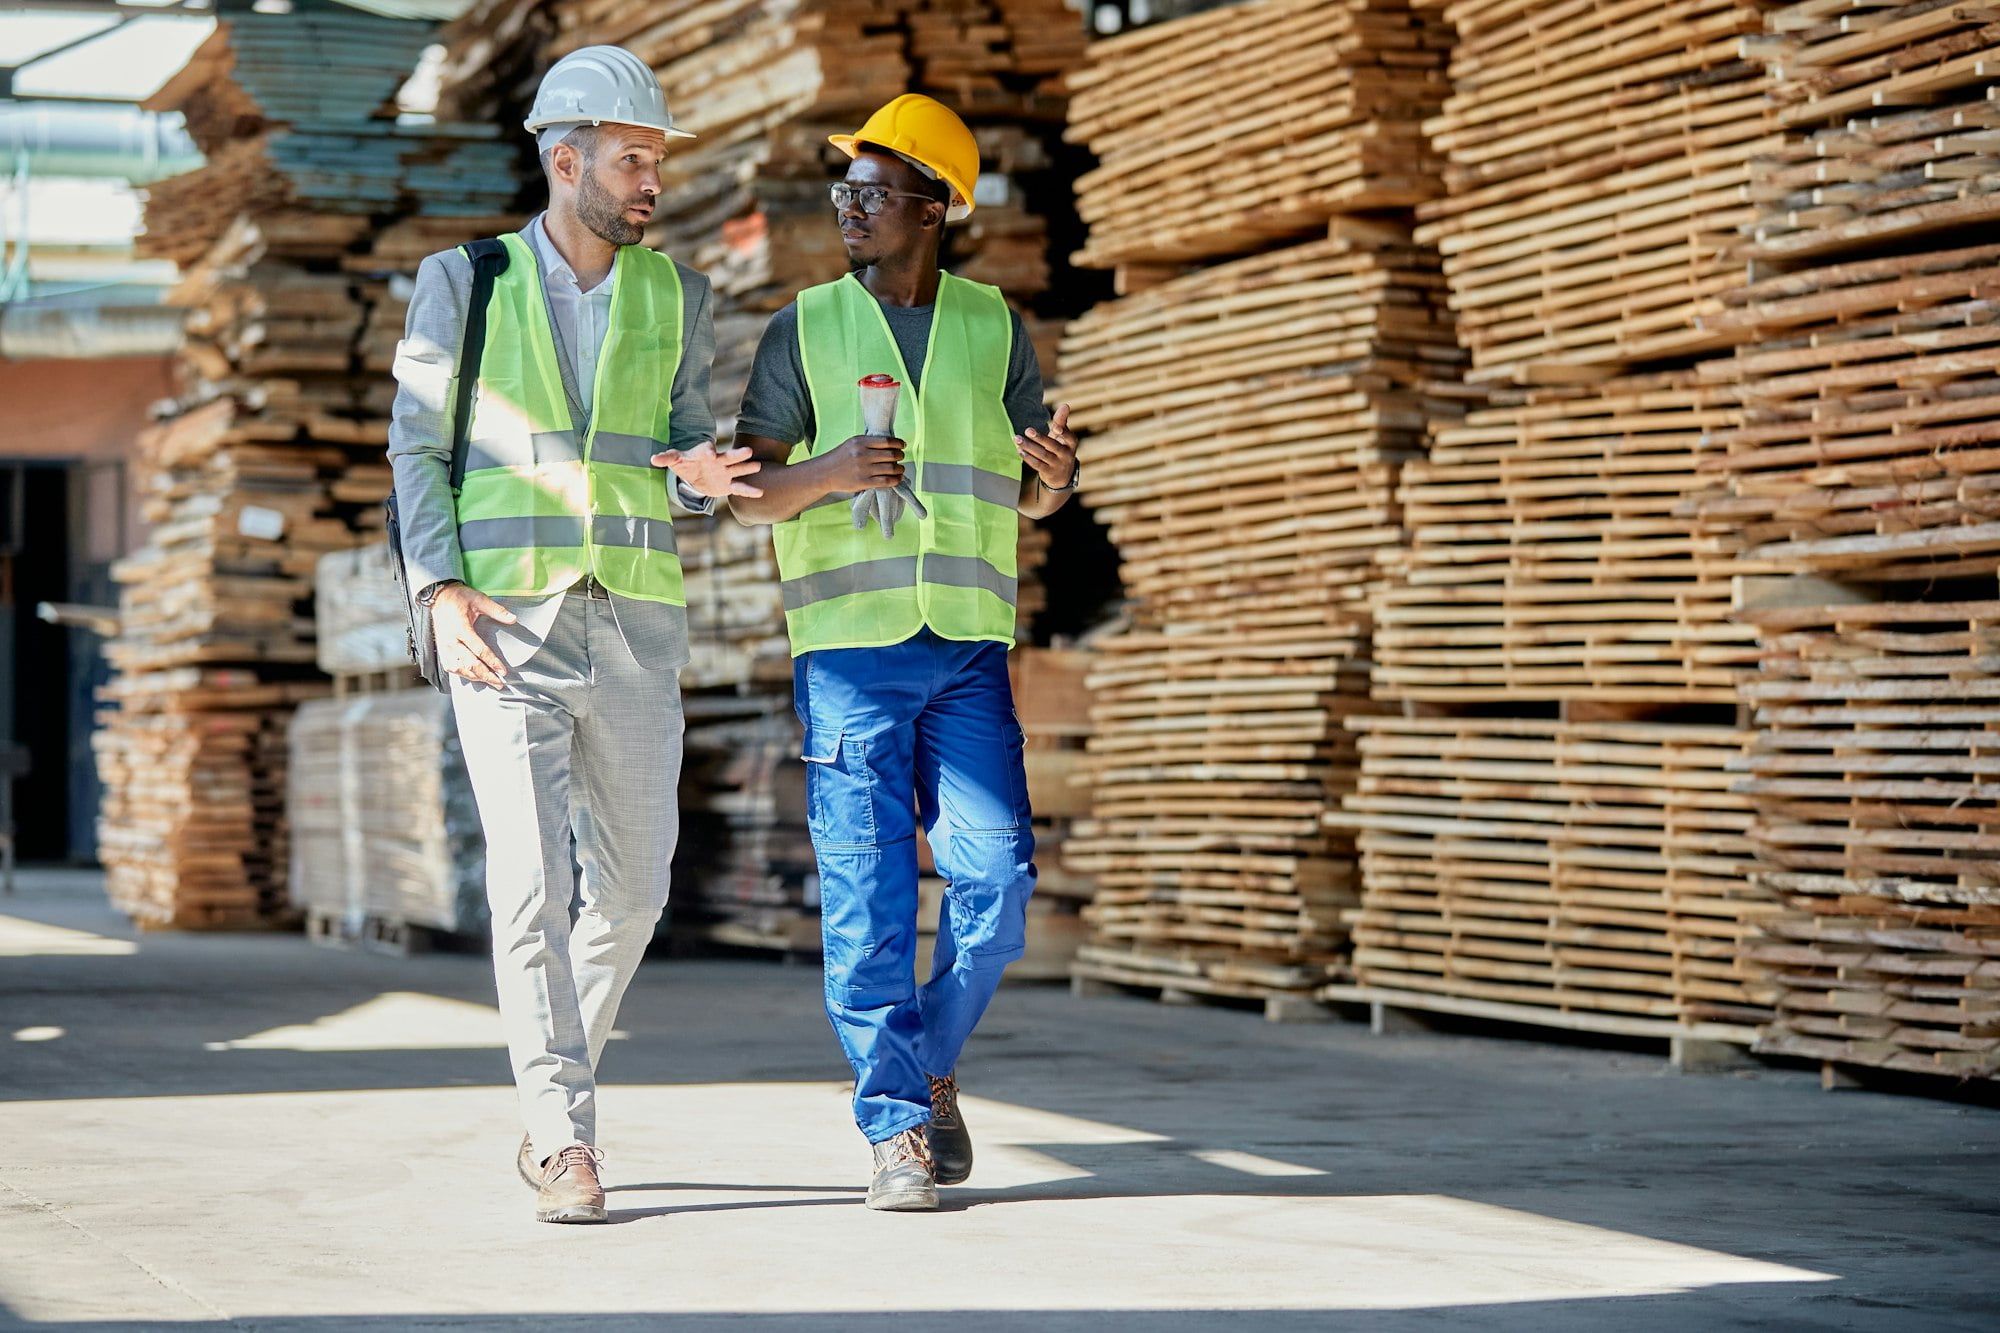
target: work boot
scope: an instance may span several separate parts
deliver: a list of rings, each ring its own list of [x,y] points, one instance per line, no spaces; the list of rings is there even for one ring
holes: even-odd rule
[[[891,1211],[928,1211],[938,1209],[938,1198],[932,1162],[923,1127],[919,1125],[872,1146],[875,1171],[865,1202],[870,1209]]]
[[[597,1166],[603,1154],[593,1147],[572,1143],[546,1162],[540,1178],[536,1206],[536,1221],[556,1223],[593,1223],[606,1221],[605,1195],[599,1179]]]
[[[517,1157],[517,1171],[530,1188],[539,1190],[542,1183],[542,1167],[540,1159],[535,1155],[530,1135],[524,1134]]]
[[[964,1182],[971,1173],[973,1161],[972,1142],[958,1105],[958,1091],[954,1076],[929,1077],[932,1117],[926,1127],[927,1139],[933,1160],[936,1184],[956,1185]]]

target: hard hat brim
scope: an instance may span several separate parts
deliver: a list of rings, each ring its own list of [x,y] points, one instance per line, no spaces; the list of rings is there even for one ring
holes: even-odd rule
[[[654,122],[641,120],[619,121],[557,117],[540,118],[530,117],[524,124],[524,129],[532,134],[556,125],[590,125],[621,124],[656,130],[671,138],[697,138],[694,133],[674,127],[671,123],[662,125]]]
[[[954,201],[947,205],[946,221],[951,222],[961,221],[973,212],[973,203],[968,192],[940,171],[940,177],[953,187]],[[858,156],[859,146],[864,140],[863,136],[856,134],[838,134],[829,136],[828,142],[852,159]]]

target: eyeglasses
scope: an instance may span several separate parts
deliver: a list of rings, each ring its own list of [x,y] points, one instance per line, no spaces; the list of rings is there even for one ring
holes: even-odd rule
[[[835,182],[829,186],[829,195],[836,209],[844,211],[858,201],[864,215],[873,216],[880,213],[890,198],[909,198],[932,202],[939,202],[930,196],[912,192],[891,190],[885,187],[870,185],[857,187],[844,182]]]

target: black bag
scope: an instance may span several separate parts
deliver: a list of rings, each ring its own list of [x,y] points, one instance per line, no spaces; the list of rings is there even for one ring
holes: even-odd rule
[[[486,314],[494,281],[508,266],[508,255],[502,240],[482,238],[465,247],[473,263],[473,279],[460,356],[453,406],[453,437],[449,479],[454,495],[462,484],[465,468],[473,389],[478,379],[486,333]],[[393,489],[384,504],[391,568],[406,607],[406,637],[409,654],[424,680],[441,691],[449,692],[449,676],[440,666],[430,610],[416,603],[416,594],[422,590],[410,588],[404,561],[398,504]]]

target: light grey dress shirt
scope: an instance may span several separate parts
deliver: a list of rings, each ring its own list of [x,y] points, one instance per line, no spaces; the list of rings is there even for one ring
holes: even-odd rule
[[[388,446],[398,500],[406,571],[412,590],[464,577],[455,505],[449,478],[454,393],[472,278],[472,264],[459,249],[429,255],[420,265],[393,371],[398,382]],[[537,259],[566,395],[579,432],[588,427],[598,357],[605,337],[616,259],[611,274],[588,293],[581,290],[573,272],[554,249],[538,216],[520,233]],[[676,262],[683,289],[682,357],[671,386],[670,447],[689,450],[716,434],[708,390],[715,346],[710,285],[704,275]],[[612,595],[618,626],[635,659],[648,669],[678,669],[689,660],[684,608]],[[517,667],[538,649],[567,594],[559,592],[545,598],[501,598],[520,623],[508,627],[482,622],[504,660]],[[712,513],[714,500],[696,495],[663,471],[662,482],[689,513]]]

